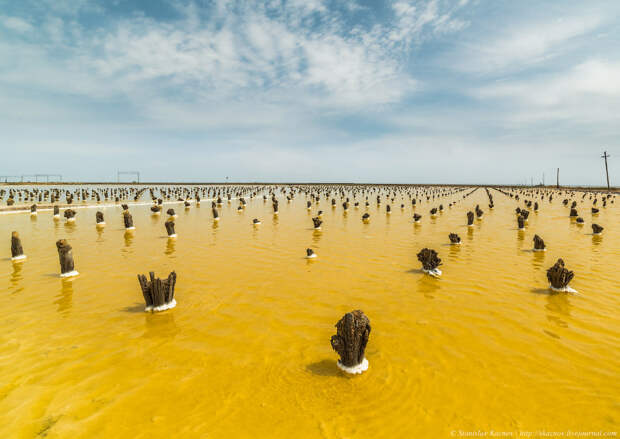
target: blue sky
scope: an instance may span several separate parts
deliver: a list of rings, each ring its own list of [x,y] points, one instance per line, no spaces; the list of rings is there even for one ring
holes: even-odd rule
[[[66,180],[114,180],[117,170],[139,170],[144,180],[221,181],[228,175],[231,181],[332,181],[422,183],[524,183],[554,180],[556,166],[560,168],[562,184],[604,184],[603,149],[609,151],[612,184],[620,179],[620,1],[470,1],[268,0],[263,2],[171,0],[0,0],[0,174],[62,173]]]

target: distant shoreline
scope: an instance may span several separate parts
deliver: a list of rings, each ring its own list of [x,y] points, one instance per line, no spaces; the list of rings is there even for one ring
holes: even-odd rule
[[[480,188],[489,187],[514,188],[527,188],[579,190],[590,191],[608,191],[607,187],[601,186],[582,186],[562,185],[558,187],[555,185],[533,185],[485,184],[461,184],[437,183],[433,184],[423,183],[364,183],[342,182],[232,182],[79,182],[76,181],[72,182],[0,182],[0,187],[5,186],[86,186],[93,185],[116,186],[230,186],[419,186],[442,187],[476,187]],[[620,192],[620,187],[610,187],[609,192]]]

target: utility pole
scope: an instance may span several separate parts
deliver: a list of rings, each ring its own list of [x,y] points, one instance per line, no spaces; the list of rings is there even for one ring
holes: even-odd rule
[[[557,174],[556,187],[558,188],[560,187],[559,182],[559,173],[560,169],[558,167],[557,170]]]
[[[545,185],[545,175],[543,171],[542,178],[542,184],[544,188]]]
[[[605,162],[605,166],[607,183],[608,191],[610,190],[610,186],[608,170],[607,158],[610,157],[605,150],[603,157],[602,155],[601,158],[604,158]]]

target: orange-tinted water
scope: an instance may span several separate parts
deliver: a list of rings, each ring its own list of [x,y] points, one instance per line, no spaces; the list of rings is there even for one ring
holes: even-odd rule
[[[581,228],[571,221],[559,195],[551,203],[538,199],[540,211],[531,213],[525,232],[517,232],[514,208],[523,204],[492,190],[496,208],[490,211],[486,194],[481,188],[452,208],[447,203],[462,199],[463,193],[436,201],[419,203],[415,211],[423,215],[420,225],[413,225],[410,199],[397,197],[388,216],[371,195],[371,206],[343,212],[340,202],[334,210],[324,196],[309,213],[303,193],[289,203],[280,195],[280,215],[274,218],[270,202],[254,197],[241,214],[236,211],[237,201],[223,204],[219,225],[212,222],[210,201],[186,210],[177,204],[176,241],[165,238],[164,215],[151,217],[148,206],[131,206],[136,231],[126,235],[119,206],[102,208],[108,225],[103,230],[95,229],[95,209],[80,209],[74,225],[52,220],[52,213],[0,215],[0,235],[6,238],[0,274],[0,437],[92,438],[97,437],[360,437],[449,437],[453,430],[537,431],[616,430],[620,419],[620,276],[620,236],[617,204],[608,204],[594,220],[606,228],[602,236],[591,236],[590,200],[577,205],[587,224]],[[371,320],[372,330],[366,355],[371,368],[360,376],[346,376],[338,370],[329,339],[343,313],[361,308]],[[177,270],[176,308],[159,314],[146,314],[136,275],[153,270],[161,277]],[[549,294],[545,272],[560,256],[577,275],[571,284],[579,294]],[[73,247],[78,277],[61,281],[55,241],[65,237]],[[436,249],[443,261],[440,280],[422,274],[415,254],[424,246]],[[19,231],[28,260],[16,264],[9,260],[10,231]],[[486,214],[468,230],[465,217],[479,203]],[[546,241],[548,252],[531,253],[534,232]],[[322,232],[313,231],[311,219],[319,208],[324,210]],[[464,239],[461,247],[447,245],[450,231]],[[432,220],[427,211],[442,202],[445,211]],[[319,255],[313,262],[304,259],[306,246]],[[359,220],[366,210],[372,215],[369,225]],[[263,221],[257,228],[250,224],[255,216]]]

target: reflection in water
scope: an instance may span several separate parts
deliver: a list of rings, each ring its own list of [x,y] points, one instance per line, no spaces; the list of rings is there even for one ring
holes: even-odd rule
[[[517,237],[520,242],[524,241],[525,234],[524,230],[518,230]]]
[[[449,255],[449,259],[453,261],[454,259],[455,261],[457,257],[460,252],[461,246],[462,245],[450,245]]]
[[[440,288],[439,279],[433,277],[422,273],[420,269],[421,276],[417,283],[417,287],[418,291],[422,291],[425,298],[430,299],[434,299],[435,297],[434,293],[436,293]]]
[[[548,312],[547,317],[549,321],[555,322],[558,326],[566,328],[568,326],[567,322],[560,317],[561,316],[570,317],[570,310],[571,306],[568,294],[557,293],[547,295],[547,303],[545,306]]]
[[[133,241],[134,236],[132,231],[125,231],[124,236],[125,247],[130,247]]]
[[[273,216],[272,223],[275,226],[277,226],[279,221],[279,215],[274,214]]]
[[[170,256],[174,254],[176,245],[176,239],[167,239],[167,241],[165,253],[166,255]]]
[[[322,236],[322,232],[319,230],[314,230],[312,236],[312,241],[314,245],[320,244],[319,243],[320,241]]]
[[[469,227],[468,225],[467,230],[467,236],[469,241],[471,241],[473,238],[474,232],[473,227]]]
[[[533,266],[536,270],[540,270],[543,266],[545,258],[545,251],[532,251],[533,255]]]
[[[145,313],[145,330],[141,337],[146,338],[155,338],[161,341],[169,340],[174,338],[178,332],[178,328],[175,323],[174,317],[174,313],[169,310],[158,313]]]
[[[601,244],[602,242],[602,235],[596,235],[592,234],[592,242],[593,246],[597,246]]]
[[[65,221],[64,224],[65,231],[70,234],[71,234],[75,231],[76,227],[76,223],[73,221],[69,222]]]
[[[59,294],[54,302],[54,304],[58,305],[57,312],[65,315],[69,312],[72,307],[73,285],[73,279],[71,278],[61,279],[61,289]]]
[[[30,218],[31,222],[36,222],[38,217],[38,215],[30,215]]]
[[[19,292],[23,290],[23,287],[19,288],[20,281],[23,279],[22,271],[24,262],[23,260],[21,261],[17,261],[13,262],[13,270],[11,274],[10,281],[13,288],[14,288],[13,293]]]

